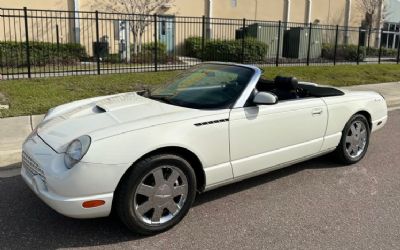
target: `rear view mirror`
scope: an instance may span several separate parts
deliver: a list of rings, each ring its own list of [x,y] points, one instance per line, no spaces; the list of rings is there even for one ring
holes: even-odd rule
[[[254,96],[253,101],[253,103],[263,105],[267,105],[276,104],[278,100],[277,96],[269,92],[259,92]]]

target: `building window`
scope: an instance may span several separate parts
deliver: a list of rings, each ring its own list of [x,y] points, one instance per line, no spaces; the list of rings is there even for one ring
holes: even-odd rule
[[[231,0],[231,7],[235,8],[236,6],[237,8],[237,0]]]

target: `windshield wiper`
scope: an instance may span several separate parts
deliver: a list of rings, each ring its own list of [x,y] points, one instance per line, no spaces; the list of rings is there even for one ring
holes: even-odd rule
[[[141,90],[136,92],[138,93],[137,94],[142,96],[147,97],[151,96],[151,92],[150,88],[145,88]]]
[[[174,96],[172,95],[150,95],[149,98],[151,99],[160,101],[168,104],[172,104],[172,103],[170,99],[170,97]]]

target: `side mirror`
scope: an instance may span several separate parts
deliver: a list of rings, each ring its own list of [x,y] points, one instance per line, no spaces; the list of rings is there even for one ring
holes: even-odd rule
[[[270,105],[275,104],[279,101],[278,100],[277,96],[269,92],[259,92],[254,96],[253,101],[253,103],[263,105]]]

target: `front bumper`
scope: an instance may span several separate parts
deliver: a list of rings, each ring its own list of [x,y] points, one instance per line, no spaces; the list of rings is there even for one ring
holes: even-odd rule
[[[76,218],[87,218],[104,217],[109,215],[111,211],[113,196],[114,192],[119,180],[126,169],[125,166],[117,165],[112,165],[94,164],[81,162],[71,169],[67,169],[63,162],[64,155],[56,152],[46,145],[42,139],[36,135],[25,142],[23,146],[23,156],[21,172],[21,176],[26,183],[39,198],[56,211],[66,216]],[[89,208],[82,207],[83,202],[91,200],[104,200],[105,204],[97,207]]]
[[[22,178],[37,196],[49,206],[55,210],[59,213],[69,217],[76,218],[89,218],[104,217],[110,214],[113,197],[113,193],[98,195],[74,198],[60,196],[48,190],[46,183],[37,175],[33,175],[22,165],[21,174]],[[92,208],[84,208],[82,205],[83,202],[89,200],[103,200],[106,202],[103,206]]]
[[[372,121],[372,125],[371,132],[374,132],[382,128],[387,122],[388,117],[387,115],[383,117],[376,120]]]

